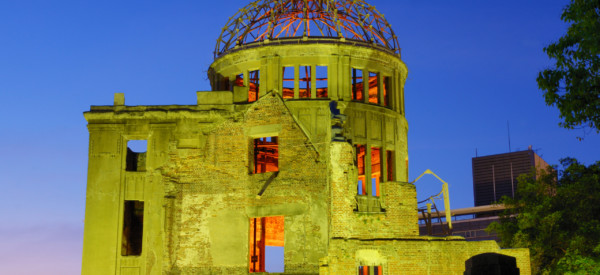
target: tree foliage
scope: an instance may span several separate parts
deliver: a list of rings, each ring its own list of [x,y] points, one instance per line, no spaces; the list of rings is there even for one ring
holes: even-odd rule
[[[539,88],[543,90],[546,103],[550,106],[556,105],[560,111],[560,116],[563,120],[560,124],[564,128],[572,129],[578,127],[589,127],[600,133],[600,0],[571,0],[570,4],[563,11],[561,19],[570,24],[567,33],[556,42],[543,49],[549,57],[555,60],[554,68],[547,69],[539,73],[537,80]]]
[[[518,178],[517,197],[513,199],[505,197],[502,201],[507,207],[500,219],[500,223],[494,223],[487,229],[496,231],[501,238],[501,247],[530,247],[532,269],[535,273],[548,274],[600,274],[600,161],[586,167],[573,159],[568,158],[560,161],[564,170],[558,173],[551,169],[537,173],[534,171],[528,175],[523,175]]]

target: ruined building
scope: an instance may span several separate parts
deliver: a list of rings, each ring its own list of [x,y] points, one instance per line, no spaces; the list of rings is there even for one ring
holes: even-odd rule
[[[384,18],[375,8],[360,0],[317,1],[313,0],[258,0],[245,7],[229,20],[216,44],[215,59],[208,72],[213,90],[197,93],[197,105],[127,106],[123,94],[115,94],[114,106],[93,106],[85,114],[90,135],[88,181],[86,206],[82,274],[243,274],[269,271],[269,248],[283,249],[283,274],[463,274],[467,260],[475,255],[492,252],[514,256],[518,267],[524,275],[529,273],[528,249],[500,250],[495,242],[467,242],[461,237],[419,237],[415,186],[408,183],[407,130],[403,98],[407,69],[401,58],[396,36]],[[142,149],[131,146],[141,140],[147,141]]]

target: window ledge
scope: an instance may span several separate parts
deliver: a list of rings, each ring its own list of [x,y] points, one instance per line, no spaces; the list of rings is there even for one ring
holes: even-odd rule
[[[356,213],[373,213],[371,214],[380,213],[385,213],[385,210],[382,206],[381,199],[381,197],[370,196],[362,195],[356,195],[356,202],[357,204],[355,210]]]

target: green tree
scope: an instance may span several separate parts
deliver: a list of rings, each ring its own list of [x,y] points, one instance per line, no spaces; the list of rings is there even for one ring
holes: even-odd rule
[[[555,60],[554,67],[540,72],[537,80],[539,88],[543,90],[546,104],[550,106],[556,105],[560,111],[560,116],[563,120],[560,124],[564,128],[572,129],[578,127],[589,127],[600,133],[600,0],[573,0],[564,8],[561,19],[570,24],[567,33],[556,42],[543,49],[549,57]]]
[[[500,223],[494,223],[487,229],[496,231],[501,238],[501,247],[530,247],[532,269],[534,273],[545,274],[600,274],[600,161],[586,167],[573,159],[568,158],[560,161],[564,170],[557,173],[552,169],[538,173],[534,171],[528,175],[519,176],[516,200],[504,197],[502,201],[508,208],[501,216]]]

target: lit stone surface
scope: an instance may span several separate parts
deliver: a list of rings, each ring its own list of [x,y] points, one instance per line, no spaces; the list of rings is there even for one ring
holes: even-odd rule
[[[337,40],[308,37],[297,43],[286,44],[276,38],[251,47],[240,46],[215,60],[207,72],[214,91],[198,92],[196,105],[125,106],[122,93],[115,96],[115,106],[92,106],[85,116],[90,134],[89,162],[82,274],[247,274],[252,267],[252,240],[267,240],[268,244],[280,246],[283,238],[285,274],[355,274],[360,266],[380,266],[385,274],[463,274],[468,258],[482,253],[495,252],[516,257],[521,274],[530,274],[528,249],[501,250],[494,241],[467,242],[461,237],[434,238],[418,236],[418,217],[415,185],[407,183],[407,122],[404,116],[404,86],[408,70],[398,55],[380,47]],[[126,201],[143,201],[143,241],[140,255],[121,255],[125,232],[133,228],[124,228],[124,205]],[[391,152],[390,157],[365,158],[364,173],[368,179],[378,177],[380,197],[374,196],[370,181],[366,181],[366,195],[357,195],[358,171],[355,145],[364,145],[366,156],[371,156],[371,148],[379,148],[382,153]],[[252,238],[251,220],[282,215],[283,222],[266,222],[265,238]],[[128,140],[148,140],[147,153],[128,156]],[[262,161],[277,172],[258,172],[255,166]],[[285,77],[283,68],[294,68],[293,76]],[[327,68],[325,75],[318,75],[317,66]],[[369,85],[357,84],[359,73]],[[261,148],[256,141],[261,138],[268,139]],[[372,164],[371,159],[380,159],[380,163]],[[257,70],[259,79],[251,79]]]

